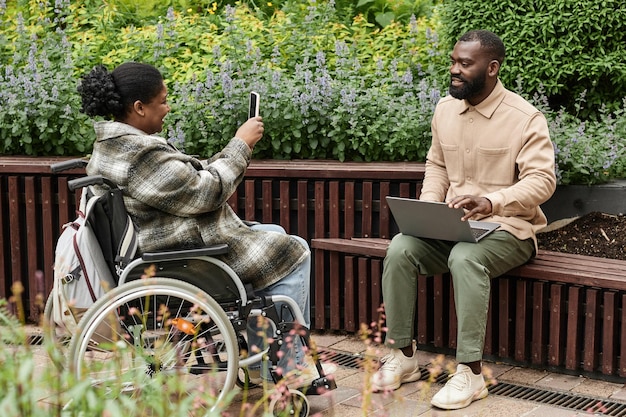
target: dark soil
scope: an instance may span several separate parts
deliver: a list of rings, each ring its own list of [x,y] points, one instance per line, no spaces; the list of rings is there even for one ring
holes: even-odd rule
[[[537,234],[539,248],[553,251],[616,259],[626,259],[626,215],[614,215],[597,212],[591,212],[559,228]]]

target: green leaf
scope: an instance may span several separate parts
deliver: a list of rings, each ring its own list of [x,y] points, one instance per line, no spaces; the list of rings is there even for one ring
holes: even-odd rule
[[[385,13],[378,13],[375,15],[375,19],[378,24],[383,28],[388,26],[392,23],[395,18],[395,14],[392,12],[387,12]]]
[[[375,0],[359,0],[359,1],[356,6],[358,8],[359,8],[366,5],[371,4],[375,2]]]

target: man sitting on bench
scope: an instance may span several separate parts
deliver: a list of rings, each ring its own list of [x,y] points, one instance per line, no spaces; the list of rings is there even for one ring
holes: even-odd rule
[[[539,206],[553,195],[556,185],[554,153],[545,116],[522,97],[504,88],[497,75],[505,57],[505,47],[499,37],[484,29],[465,33],[456,44],[451,54],[449,95],[439,101],[432,120],[432,144],[427,156],[425,175],[420,200],[447,202],[450,207],[466,209],[462,220],[479,219],[501,223],[500,229],[476,243],[456,242],[420,238],[399,234],[394,237],[387,251],[384,263],[382,287],[387,329],[385,344],[393,349],[382,360],[382,367],[372,376],[372,386],[378,390],[396,390],[402,383],[416,381],[420,376],[413,336],[418,274],[431,275],[448,272],[452,275],[458,327],[456,359],[458,363],[456,372],[431,401],[434,406],[445,409],[463,408],[488,394],[481,368],[490,292],[490,280],[527,261],[537,250],[535,233],[548,223]]]

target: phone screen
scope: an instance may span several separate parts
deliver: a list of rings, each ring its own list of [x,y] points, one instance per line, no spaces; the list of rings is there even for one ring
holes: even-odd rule
[[[254,117],[259,116],[259,98],[260,98],[259,94],[255,92],[251,92],[250,94],[249,103],[249,118],[253,118]]]

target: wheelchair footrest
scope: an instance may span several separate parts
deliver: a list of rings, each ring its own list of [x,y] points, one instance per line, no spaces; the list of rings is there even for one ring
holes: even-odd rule
[[[320,395],[328,391],[336,389],[337,385],[335,379],[324,376],[325,377],[320,377],[312,381],[311,385],[307,387],[302,387],[306,389],[306,395]]]
[[[200,375],[208,373],[216,372],[220,372],[227,371],[227,364],[217,366],[213,365],[209,366],[210,365],[203,365],[197,364],[189,367],[188,372],[194,375]]]

